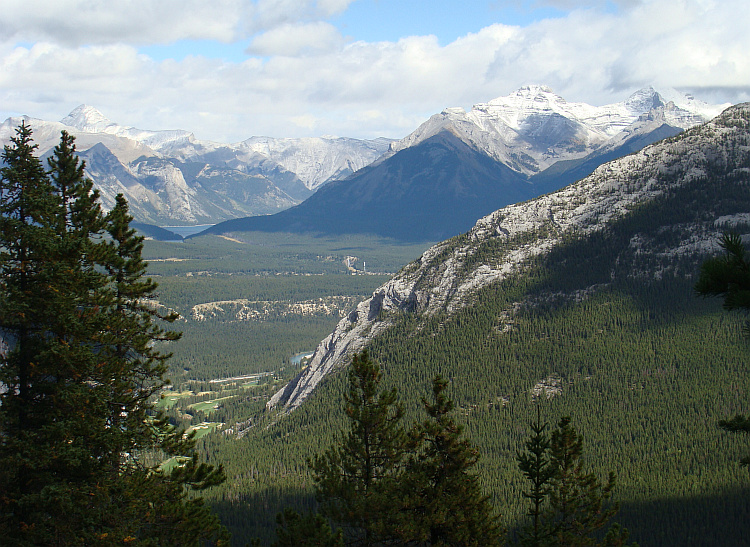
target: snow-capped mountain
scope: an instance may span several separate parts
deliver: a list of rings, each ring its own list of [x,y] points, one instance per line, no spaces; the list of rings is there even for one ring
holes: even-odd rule
[[[125,127],[112,122],[96,109],[87,105],[80,105],[59,122],[82,132],[96,134],[106,133],[138,142],[158,152],[163,148],[171,144],[187,141],[194,138],[193,134],[187,131],[178,130],[156,131],[143,130],[131,127]]]
[[[525,86],[510,95],[475,105],[468,113],[461,108],[449,108],[433,116],[407,137],[392,144],[390,154],[412,146],[442,131],[450,131],[496,160],[519,172],[530,175],[540,172],[559,161],[580,159],[619,137],[641,119],[654,111],[662,111],[664,123],[676,128],[685,129],[713,118],[729,105],[710,105],[674,91],[662,94],[650,87],[636,92],[623,102],[598,107],[582,103],[568,102],[546,86]]]
[[[310,190],[315,190],[329,181],[342,179],[374,161],[388,151],[392,140],[381,138],[367,141],[340,137],[323,136],[319,138],[285,139],[276,139],[264,137],[254,137],[242,142],[241,146],[245,147],[274,161],[287,170],[296,174]]]
[[[554,294],[554,298],[584,299],[613,281],[666,279],[693,275],[708,251],[715,250],[722,231],[729,229],[750,233],[748,181],[750,164],[750,103],[733,106],[712,121],[689,130],[676,137],[648,146],[640,151],[600,166],[588,177],[557,191],[520,204],[509,205],[480,219],[470,231],[433,246],[356,307],[316,349],[307,367],[269,401],[268,406],[291,411],[304,401],[328,373],[346,365],[351,356],[394,325],[404,315],[414,316],[408,323],[418,330],[421,319],[440,317],[442,323],[467,306],[472,306],[480,290],[531,270],[543,263],[573,272],[586,268],[585,260],[595,261],[605,274],[580,286],[571,283],[571,294]],[[560,250],[575,241],[591,255],[573,257]],[[500,319],[512,324],[513,307]]]
[[[254,167],[266,160],[276,163],[285,170],[296,175],[308,189],[313,190],[331,180],[343,178],[375,160],[388,150],[391,140],[383,138],[369,141],[339,137],[302,138],[298,139],[285,138],[253,137],[236,144],[224,144],[197,140],[192,132],[178,130],[164,131],[151,131],[122,126],[110,121],[93,107],[81,105],[64,118],[61,123],[87,133],[106,133],[136,141],[163,155],[178,158],[183,161],[201,161],[208,157],[214,159],[221,155],[226,162],[231,156],[235,161],[235,167],[243,164]]]

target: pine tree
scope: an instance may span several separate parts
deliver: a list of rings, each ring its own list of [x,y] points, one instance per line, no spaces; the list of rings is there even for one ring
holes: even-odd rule
[[[452,416],[454,404],[444,393],[448,381],[438,376],[433,381],[433,401],[422,400],[429,418],[417,427],[414,446],[419,448],[419,452],[411,457],[397,489],[398,496],[403,502],[400,518],[400,534],[403,542],[437,546],[487,546],[502,544],[501,531],[488,496],[482,494],[477,475],[472,471],[479,459],[479,454],[468,439],[464,438],[462,426],[456,423]]]
[[[379,391],[382,375],[379,366],[370,359],[367,351],[354,355],[349,371],[349,388],[345,396],[345,410],[351,425],[350,431],[336,444],[310,461],[316,484],[316,496],[321,505],[321,514],[343,525],[347,544],[373,545],[392,536],[393,502],[388,496],[401,469],[407,443],[407,436],[401,424],[403,412],[395,389]]]
[[[189,458],[186,464],[168,476],[142,462],[141,454],[154,449],[189,455],[192,441],[154,417],[150,397],[164,384],[165,358],[153,343],[177,338],[152,322],[161,316],[144,303],[156,286],[140,279],[146,268],[140,258],[140,241],[129,227],[126,203],[120,197],[114,211],[105,218],[97,202],[98,197],[75,154],[74,138],[64,132],[49,162],[50,174],[45,173],[36,157],[30,129],[23,123],[3,155],[0,215],[0,325],[4,347],[0,363],[0,379],[6,388],[0,395],[0,483],[7,486],[0,497],[0,532],[5,540],[18,544],[54,545],[169,541],[193,544],[203,539],[222,540],[228,535],[199,499],[187,499],[186,487],[200,489],[223,479],[223,472]]]
[[[572,425],[570,417],[563,417],[552,433],[550,447],[550,460],[555,473],[551,480],[550,497],[550,507],[548,525],[552,525],[552,533],[556,545],[579,546],[596,544],[593,534],[602,528],[619,510],[619,505],[609,503],[615,483],[614,473],[610,472],[606,483],[602,485],[594,474],[584,472],[581,459],[583,452],[583,438]]]
[[[537,403],[537,420],[530,425],[531,435],[525,444],[525,452],[518,452],[517,457],[519,468],[531,484],[528,492],[523,492],[522,496],[532,501],[527,514],[532,519],[530,525],[520,531],[521,544],[525,546],[538,547],[545,544],[549,539],[542,524],[543,507],[550,488],[550,482],[554,475],[554,469],[549,457],[550,441],[548,432],[549,424],[541,421],[540,408]]]
[[[549,437],[545,433],[548,424],[542,424],[539,416],[532,426],[532,436],[526,443],[526,452],[518,455],[519,467],[532,484],[529,491],[523,495],[533,501],[528,514],[533,518],[532,523],[521,530],[520,541],[522,545],[547,546],[593,546],[598,545],[611,547],[626,546],[629,533],[618,524],[612,524],[600,540],[596,537],[620,508],[610,500],[615,483],[614,474],[610,472],[606,483],[602,484],[593,473],[584,472],[581,459],[583,454],[583,438],[572,425],[570,417],[563,417]]]
[[[695,287],[696,293],[704,297],[724,297],[723,307],[729,311],[740,310],[746,313],[750,311],[750,264],[745,247],[740,236],[733,233],[725,233],[720,243],[721,248],[725,251],[724,255],[708,259],[701,266],[699,277]],[[750,321],[745,324],[745,333],[750,335]]]
[[[6,166],[2,170],[2,204],[0,208],[0,293],[0,323],[5,350],[0,368],[0,380],[6,388],[0,400],[0,482],[7,487],[2,498],[2,523],[11,525],[5,537],[55,544],[68,535],[64,531],[50,532],[44,524],[51,518],[44,507],[54,505],[56,511],[68,512],[69,523],[81,519],[76,508],[82,505],[86,482],[81,479],[99,471],[96,456],[88,456],[82,446],[85,442],[86,428],[84,421],[76,418],[80,413],[79,404],[88,396],[89,386],[81,382],[92,362],[92,352],[74,346],[88,315],[77,311],[91,309],[76,285],[71,293],[68,280],[80,280],[82,271],[77,265],[69,272],[70,260],[64,263],[59,260],[65,253],[57,232],[62,206],[39,160],[35,157],[30,128],[22,123],[2,156]],[[16,535],[17,530],[27,530],[28,534]]]
[[[179,340],[179,333],[163,329],[154,319],[171,322],[178,316],[173,313],[163,313],[155,306],[153,296],[158,285],[150,278],[144,279],[147,265],[141,258],[143,240],[130,225],[132,221],[126,199],[118,194],[115,206],[106,216],[106,231],[109,237],[104,267],[111,281],[106,301],[108,325],[97,341],[103,356],[103,368],[106,378],[107,399],[114,410],[109,416],[108,429],[117,434],[117,449],[110,451],[121,478],[115,489],[133,517],[131,521],[121,518],[113,522],[113,527],[119,535],[127,534],[143,541],[156,541],[160,544],[215,542],[222,543],[228,541],[228,534],[201,499],[188,496],[187,489],[199,491],[224,482],[223,468],[199,463],[195,454],[193,436],[186,437],[163,419],[155,419],[151,400],[165,384],[166,362],[170,355],[161,352],[154,343]],[[181,464],[168,473],[160,472],[139,456],[148,456],[151,452],[143,449],[159,449],[167,456],[178,458]],[[139,509],[144,498],[150,500],[151,509],[145,517]]]

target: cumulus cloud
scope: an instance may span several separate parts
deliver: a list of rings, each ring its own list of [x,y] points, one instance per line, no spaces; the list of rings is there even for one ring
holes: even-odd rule
[[[245,10],[246,23],[260,29],[249,43],[250,57],[240,63],[196,56],[157,62],[124,41],[88,41],[86,46],[50,39],[28,47],[10,41],[0,42],[0,104],[6,111],[57,120],[81,103],[91,104],[118,123],[149,129],[181,128],[194,131],[198,138],[235,142],[256,135],[295,137],[328,134],[369,138],[378,136],[403,137],[432,114],[450,106],[470,107],[531,83],[547,84],[568,100],[600,104],[624,100],[630,92],[647,85],[677,88],[714,103],[750,100],[750,38],[746,0],[648,0],[619,3],[628,8],[615,11],[588,7],[526,26],[492,25],[442,46],[434,36],[414,36],[391,42],[346,42],[336,29],[319,18],[346,8],[347,0],[260,0],[256,3],[222,0],[206,19],[205,35],[238,32],[241,15],[224,20],[216,15]],[[4,17],[1,34],[7,37],[19,16]],[[181,0],[179,10],[171,0],[161,0],[177,13],[193,0]],[[165,14],[168,22],[181,25],[183,14]],[[184,15],[184,30],[201,26]],[[59,0],[48,5],[72,3],[68,0]],[[141,28],[142,37],[153,31]],[[37,20],[36,33],[44,26]]]
[[[726,88],[729,94],[735,93],[737,87],[750,89],[750,63],[743,53],[750,44],[750,39],[744,29],[750,21],[742,0],[729,0],[719,3],[708,0],[654,0],[635,3],[631,9],[617,14],[609,14],[594,10],[575,10],[565,18],[543,21],[519,31],[506,47],[497,50],[495,59],[488,69],[490,74],[520,74],[528,81],[542,80],[559,90],[574,94],[582,100],[600,100],[606,92],[620,93],[651,84],[686,89],[700,89],[706,81]],[[724,100],[742,99],[740,94]]]

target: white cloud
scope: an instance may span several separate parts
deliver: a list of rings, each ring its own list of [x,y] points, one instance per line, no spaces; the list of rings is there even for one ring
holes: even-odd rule
[[[27,0],[4,0],[0,28],[0,39],[7,41],[46,41],[73,46],[88,44],[109,44],[121,42],[136,44],[162,44],[184,39],[207,39],[223,41],[231,41],[238,38],[238,23],[252,17],[253,4],[242,0],[213,0],[209,3],[202,0],[135,0],[124,2],[105,0],[35,0],[31,10]]]
[[[117,123],[150,129],[186,128],[205,140],[236,141],[255,135],[294,137],[327,134],[360,137],[403,137],[430,115],[449,106],[470,106],[511,92],[527,83],[544,83],[569,100],[603,104],[624,99],[628,93],[646,85],[677,88],[714,102],[750,100],[750,13],[743,0],[706,1],[692,0],[645,0],[641,2],[621,2],[622,11],[610,14],[600,9],[576,9],[564,17],[539,21],[523,28],[496,24],[442,46],[434,36],[413,36],[394,42],[346,42],[332,26],[315,18],[346,8],[348,0],[317,1],[265,0],[254,3],[224,0],[205,19],[204,35],[239,32],[236,15],[224,22],[217,14],[244,12],[248,27],[268,29],[254,37],[250,50],[265,57],[229,62],[197,56],[157,62],[127,44],[150,35],[159,25],[134,31],[122,22],[122,31],[115,31],[116,22],[107,23],[112,35],[133,33],[129,40],[89,41],[83,46],[50,38],[31,47],[16,47],[16,38],[0,41],[0,107],[10,112],[57,120],[81,103],[91,104]],[[185,36],[202,26],[185,15],[165,13],[160,27],[183,26],[177,34]],[[13,34],[9,29],[19,25],[19,16],[5,17],[3,13],[1,34],[7,37]],[[161,4],[183,13],[172,0],[163,0]],[[86,21],[77,32],[85,34],[94,23]],[[70,0],[46,3],[71,7]],[[34,33],[45,26],[37,21]]]
[[[335,51],[343,45],[344,39],[333,25],[322,21],[308,23],[284,24],[255,37],[246,51],[251,54],[265,56],[279,55],[284,56],[294,56]]]
[[[48,41],[73,47],[88,44],[110,44],[122,42],[134,45],[167,44],[182,40],[215,40],[223,42],[233,42],[280,25],[304,21],[313,21],[339,14],[346,9],[352,0],[213,0],[130,0],[126,2],[109,0],[34,0],[32,10],[28,0],[4,0],[2,4],[2,19],[0,23],[0,40],[10,42]]]
[[[507,46],[498,50],[489,74],[497,76],[515,74],[525,81],[544,81],[562,94],[571,94],[578,100],[600,101],[646,85],[665,86],[688,89],[699,89],[708,82],[727,87],[726,101],[741,97],[732,88],[750,89],[750,67],[745,52],[750,46],[750,36],[745,30],[750,22],[750,13],[744,6],[744,0],[729,0],[719,3],[697,0],[652,0],[639,3],[621,14],[606,14],[596,10],[578,10],[561,19],[549,19],[520,30]]]
[[[318,0],[316,3],[318,9],[320,13],[327,17],[337,15],[343,13],[354,0]]]

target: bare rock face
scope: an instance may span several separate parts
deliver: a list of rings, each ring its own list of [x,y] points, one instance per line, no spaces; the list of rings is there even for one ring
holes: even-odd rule
[[[352,355],[393,324],[395,314],[406,313],[429,315],[439,311],[451,314],[470,304],[475,291],[523,270],[532,258],[548,252],[572,234],[582,235],[603,230],[635,208],[686,184],[707,179],[714,172],[728,169],[748,177],[746,165],[750,160],[750,107],[749,103],[729,108],[714,120],[685,132],[678,137],[649,146],[639,152],[600,166],[592,175],[559,191],[523,203],[507,206],[480,219],[469,232],[438,244],[427,250],[419,259],[405,267],[339,323],[333,333],[319,344],[307,368],[272,398],[266,406],[290,411],[299,406],[327,374],[348,364]],[[660,248],[658,242],[632,238],[630,245],[661,258],[666,265],[677,254],[701,252],[714,247],[722,230],[748,219],[746,215],[717,218],[713,223],[681,227],[681,239],[677,245],[668,249]],[[659,268],[652,271],[631,271],[632,276],[660,276]]]

